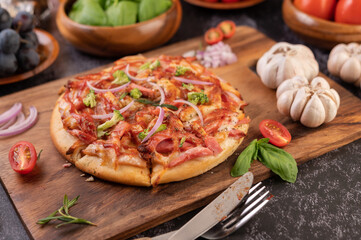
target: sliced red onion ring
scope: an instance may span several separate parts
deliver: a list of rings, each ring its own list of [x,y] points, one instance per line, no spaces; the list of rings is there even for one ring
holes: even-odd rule
[[[33,106],[31,106],[29,110],[29,115],[25,121],[23,121],[17,125],[15,127],[14,125],[9,128],[4,130],[0,130],[0,136],[3,137],[16,135],[21,133],[27,130],[34,125],[37,119],[37,109]]]
[[[176,103],[183,103],[188,105],[192,107],[197,113],[200,119],[202,127],[204,125],[203,116],[201,112],[198,107],[190,102],[185,100],[180,99],[178,100],[173,101]]]
[[[22,104],[20,103],[15,103],[11,108],[2,114],[0,116],[0,124],[1,124],[5,123],[14,118],[18,115],[22,108]]]
[[[158,119],[155,124],[151,130],[147,135],[142,141],[141,143],[142,143],[148,140],[155,132],[160,126],[162,124],[164,117],[164,110],[163,108],[158,106],[159,107],[156,107],[160,109],[160,113],[159,114]]]
[[[130,83],[130,82],[127,83],[121,86],[109,89],[103,89],[95,88],[95,87],[91,85],[89,81],[87,81],[87,85],[90,89],[94,90],[95,93],[105,93],[110,91],[111,92],[116,92],[127,87]]]
[[[108,113],[110,114],[98,115],[93,115],[91,116],[95,119],[105,119],[112,118],[112,117],[114,113]],[[134,103],[134,100],[132,100],[128,105],[123,108],[119,110],[119,113],[122,113],[129,109]]]
[[[9,128],[17,125],[21,122],[25,120],[25,117],[23,113],[21,111],[18,115],[7,122],[0,127],[0,130],[7,129]]]
[[[225,93],[229,95],[232,99],[240,105],[241,103],[241,99],[233,93],[228,91],[225,91]]]
[[[182,82],[195,84],[202,85],[213,85],[213,83],[209,82],[200,81],[196,80],[192,80],[180,77],[178,77],[174,76],[173,78],[178,81]]]
[[[155,83],[149,82],[152,86],[156,87],[159,91],[161,96],[161,101],[160,99],[159,105],[163,104],[165,100],[165,94],[163,89],[159,85]]]
[[[129,64],[128,64],[125,69],[125,72],[128,77],[132,80],[137,81],[148,81],[149,77],[145,78],[137,78],[133,76],[129,73]]]
[[[7,129],[12,129],[19,125],[20,124],[24,121],[25,121],[25,116],[23,112],[20,112],[17,116],[16,122]]]

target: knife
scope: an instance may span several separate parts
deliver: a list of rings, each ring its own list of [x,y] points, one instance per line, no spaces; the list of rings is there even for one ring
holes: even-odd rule
[[[229,187],[215,199],[177,231],[168,233],[158,236],[151,238],[153,240],[162,240],[166,239],[173,240],[191,240],[195,239],[201,235],[206,232],[220,221],[226,218],[229,213],[241,202],[244,196],[246,196],[253,182],[253,175],[251,172],[247,172]]]

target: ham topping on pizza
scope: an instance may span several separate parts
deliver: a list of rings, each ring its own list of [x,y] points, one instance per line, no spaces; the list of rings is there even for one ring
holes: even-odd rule
[[[116,62],[114,66],[106,69],[102,72],[79,77],[75,80],[69,81],[64,94],[59,103],[59,108],[64,128],[72,135],[78,139],[77,146],[87,145],[82,154],[101,157],[105,164],[111,164],[115,169],[118,165],[125,164],[136,166],[151,166],[152,162],[158,162],[168,168],[177,166],[187,161],[213,155],[217,157],[223,150],[220,143],[226,137],[237,139],[244,137],[245,133],[241,130],[244,123],[248,123],[249,119],[244,117],[243,108],[246,104],[238,93],[230,85],[208,71],[200,65],[187,58],[164,56],[148,59],[141,56],[124,57]]]

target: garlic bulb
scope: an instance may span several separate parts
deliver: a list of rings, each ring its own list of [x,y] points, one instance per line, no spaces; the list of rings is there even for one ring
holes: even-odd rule
[[[352,83],[361,88],[361,46],[356,43],[351,43],[349,44],[339,44],[333,48],[329,56],[327,66],[330,73],[341,78],[343,80],[349,83]]]
[[[333,89],[331,89],[327,81],[321,77],[316,77],[309,83],[305,77],[301,76],[297,76],[283,82],[277,89],[277,109],[283,114],[291,117],[295,121],[300,121],[304,126],[311,127],[317,127],[324,123],[332,121],[335,117],[340,104],[340,98],[337,92]]]
[[[285,80],[291,78],[295,76],[303,76],[310,80],[315,77],[319,71],[319,67],[317,62],[312,52],[308,47],[301,45],[293,45],[285,42],[281,42],[276,44],[268,51],[261,57],[257,63],[257,72],[260,77],[262,82],[269,88],[275,89]]]

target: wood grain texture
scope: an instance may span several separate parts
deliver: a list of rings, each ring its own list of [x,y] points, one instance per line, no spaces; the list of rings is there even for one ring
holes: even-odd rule
[[[64,160],[52,144],[49,134],[49,119],[57,97],[58,89],[65,84],[71,76],[4,97],[0,98],[0,112],[4,111],[16,102],[23,102],[26,110],[31,105],[35,105],[39,111],[39,120],[33,128],[20,135],[0,140],[0,175],[15,206],[32,236],[36,239],[116,239],[129,237],[208,203],[215,195],[235,181],[229,174],[238,154],[233,155],[226,161],[203,175],[180,182],[163,185],[153,188],[131,187],[98,180],[94,182],[85,182],[80,171],[73,167],[63,168]],[[337,117],[331,122],[315,129],[309,129],[277,112],[275,91],[265,87],[255,73],[250,69],[263,54],[275,43],[254,29],[242,26],[237,28],[235,36],[227,41],[238,56],[238,63],[212,70],[217,74],[234,85],[249,104],[245,110],[252,120],[248,135],[238,151],[243,150],[250,141],[256,138],[261,138],[258,128],[260,121],[267,118],[274,119],[284,124],[291,132],[294,140],[284,149],[291,153],[300,164],[355,140],[361,138],[361,101],[336,83],[328,80],[332,87],[337,90],[341,98],[341,104]],[[19,140],[31,141],[38,151],[44,149],[41,158],[33,172],[25,176],[21,176],[13,171],[8,162],[7,155],[11,146]],[[97,227],[76,225],[55,229],[52,223],[43,227],[36,224],[37,220],[46,216],[61,206],[64,193],[71,198],[80,195],[79,203],[70,210],[73,215],[87,219],[97,224]],[[199,37],[165,47],[145,54],[147,56],[156,56],[161,54],[178,55],[188,50],[197,49],[203,38]],[[252,165],[251,170],[255,176],[255,182],[268,178],[273,174],[256,160]],[[92,71],[97,72],[100,68]]]
[[[176,32],[180,25],[182,17],[182,9],[179,0],[173,0],[172,6],[164,13],[150,20],[134,24],[123,26],[110,27],[104,26],[92,26],[80,24],[71,20],[67,15],[71,7],[75,0],[65,0],[60,3],[57,14],[56,19],[57,26],[63,37],[80,50],[89,53],[100,56],[117,56],[137,53],[157,47],[167,42]]]
[[[336,45],[340,43],[361,42],[361,25],[343,24],[314,17],[299,10],[294,6],[291,0],[284,0],[282,8],[283,18],[286,24],[297,34],[306,41],[316,46],[327,49],[332,49]]]

